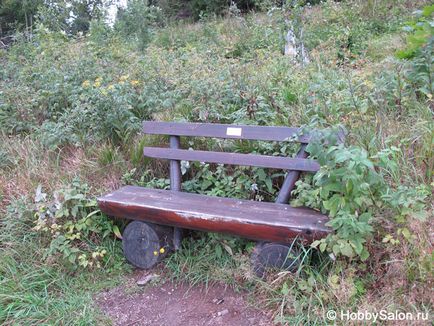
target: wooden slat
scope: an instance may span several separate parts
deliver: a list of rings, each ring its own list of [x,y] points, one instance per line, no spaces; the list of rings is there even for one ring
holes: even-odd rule
[[[284,141],[300,133],[300,129],[292,127],[251,126],[245,125],[212,124],[210,123],[185,123],[167,122],[145,121],[143,123],[143,132],[146,134],[171,135],[182,136],[194,136],[220,138],[253,140],[274,141]],[[300,135],[297,141],[303,143],[309,143],[310,135]]]
[[[294,189],[296,183],[300,176],[300,171],[293,170],[288,172],[285,178],[278,195],[275,201],[276,203],[287,204],[290,198],[292,190]],[[308,153],[305,150],[307,145],[306,144],[302,144],[300,149],[296,157],[304,159],[308,157]]]
[[[154,147],[144,147],[144,155],[148,157],[173,160],[180,160],[206,162],[247,166],[251,166],[282,169],[302,171],[315,172],[320,169],[320,165],[314,160],[308,159],[283,157],[260,155],[219,152],[175,149]]]
[[[176,160],[170,160],[170,189],[173,191],[181,191],[181,176],[180,161]],[[174,227],[173,234],[173,244],[176,251],[181,247],[182,237],[182,229],[178,228],[179,227]],[[170,144],[170,148],[176,149],[180,149],[180,136],[170,136],[169,139]]]
[[[108,215],[191,229],[214,232],[228,233],[244,237],[249,239],[290,243],[294,238],[298,237],[309,242],[326,236],[331,230],[325,225],[328,221],[327,216],[308,208],[294,208],[288,205],[272,203],[207,196],[167,190],[160,190],[131,186],[127,186],[98,198],[98,204],[102,211]]]

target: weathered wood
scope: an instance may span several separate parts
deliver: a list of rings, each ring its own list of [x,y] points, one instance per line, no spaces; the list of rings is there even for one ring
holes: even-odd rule
[[[170,161],[170,182],[171,190],[176,191],[180,191],[181,189],[181,178],[180,161],[175,159]],[[173,149],[179,149],[180,147],[180,140],[178,136],[170,136],[170,148]]]
[[[301,171],[293,170],[288,172],[285,178],[281,188],[277,197],[275,201],[276,203],[287,204],[291,195],[291,193],[295,186],[296,181],[299,179]],[[300,149],[298,153],[297,154],[297,158],[299,158],[304,159],[308,157],[308,153],[305,150],[307,145],[303,144],[302,144]]]
[[[181,177],[180,160],[170,160],[170,185],[172,191],[181,191]],[[180,248],[182,239],[182,229],[175,227],[173,231],[173,239],[175,250],[177,250]],[[180,140],[179,136],[170,136],[169,139],[170,144],[170,148],[175,149],[180,149]]]
[[[207,162],[248,166],[294,170],[314,172],[318,171],[320,169],[320,165],[314,160],[308,159],[284,157],[260,155],[219,152],[192,150],[173,149],[154,147],[144,147],[144,155],[148,157],[175,160],[181,160]]]
[[[212,124],[210,123],[183,123],[169,122],[143,121],[143,132],[146,134],[171,135],[182,136],[193,136],[218,138],[237,139],[273,141],[284,141],[295,136],[297,142],[308,143],[310,139],[311,135],[301,135],[301,128],[287,127],[253,126],[243,125]]]
[[[163,259],[172,248],[172,243],[173,231],[171,227],[142,222],[143,221],[133,221],[127,225],[123,233],[122,243],[124,255],[130,263],[137,267],[146,269],[150,268]]]
[[[205,231],[226,233],[256,240],[262,240],[286,243],[291,243],[296,236],[307,242],[322,238],[332,231],[324,225],[328,220],[327,216],[308,208],[293,208],[289,205],[206,196],[188,193],[160,190],[131,186],[127,186],[97,199],[102,211],[108,215],[146,221],[160,224]]]
[[[273,268],[282,269],[294,272],[298,269],[301,261],[300,257],[301,255],[300,250],[296,247],[294,243],[288,244],[260,242],[256,244],[251,256],[251,261],[254,273],[262,279],[265,275],[266,268]]]

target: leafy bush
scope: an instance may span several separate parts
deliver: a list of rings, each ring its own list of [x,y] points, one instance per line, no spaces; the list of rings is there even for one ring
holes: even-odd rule
[[[407,44],[406,48],[397,52],[397,56],[402,59],[409,59],[415,57],[429,42],[433,43],[434,25],[434,5],[429,5],[431,6],[426,6],[421,10],[416,11],[416,19],[408,22],[404,29],[409,34],[407,37]]]
[[[334,258],[340,255],[352,258],[358,257],[363,261],[369,257],[369,252],[366,245],[368,240],[372,238],[373,232],[374,217],[382,210],[387,209],[392,210],[396,221],[400,223],[406,223],[406,217],[418,217],[422,219],[426,216],[426,199],[429,194],[426,187],[422,185],[414,188],[400,186],[395,190],[388,186],[384,176],[394,174],[396,167],[396,158],[390,157],[393,149],[386,149],[370,157],[366,151],[356,146],[347,147],[343,144],[337,144],[333,136],[337,132],[325,129],[319,139],[309,144],[306,150],[310,153],[311,157],[316,158],[321,165],[321,170],[310,179],[297,181],[294,193],[297,197],[291,203],[297,206],[303,205],[318,209],[329,215],[330,220],[327,224],[334,232],[326,238],[313,242],[311,246],[319,248],[321,252],[328,251]]]
[[[142,120],[207,122],[281,126],[314,124],[320,129],[342,125],[349,131],[346,147],[329,140],[310,145],[309,151],[324,164],[317,176],[305,175],[298,185],[294,202],[312,207],[330,215],[331,236],[315,245],[332,256],[336,262],[310,247],[306,266],[297,274],[282,273],[270,275],[268,286],[274,293],[265,300],[279,305],[279,320],[283,323],[324,323],[325,308],[352,309],[356,306],[382,306],[386,303],[406,309],[423,309],[428,306],[432,295],[418,295],[432,279],[429,218],[433,167],[432,70],[432,43],[429,38],[410,58],[399,60],[393,57],[397,49],[405,47],[399,28],[421,1],[333,1],[322,2],[316,6],[300,6],[297,12],[280,10],[281,1],[254,1],[269,12],[243,15],[233,5],[226,18],[204,14],[197,24],[161,21],[148,10],[131,14],[131,23],[111,29],[100,21],[91,22],[90,34],[73,38],[37,25],[30,43],[22,35],[10,49],[0,52],[0,209],[15,201],[14,197],[31,192],[36,183],[54,190],[73,174],[105,191],[121,182],[165,189],[169,188],[168,164],[143,159],[143,148],[153,137],[137,137]],[[65,323],[93,305],[89,301],[76,307],[71,303],[64,312],[55,307],[57,295],[67,302],[66,289],[77,283],[89,299],[95,291],[95,281],[86,289],[71,275],[92,277],[106,269],[94,269],[98,263],[108,265],[112,258],[121,261],[120,249],[112,235],[114,228],[97,210],[89,191],[77,184],[60,190],[57,202],[54,195],[38,201],[36,212],[41,219],[39,232],[22,227],[30,217],[19,213],[23,207],[10,207],[0,222],[1,252],[3,285],[0,289],[0,322],[26,324],[35,320],[54,324]],[[166,261],[176,277],[197,281],[222,280],[233,283],[249,280],[249,243],[216,235],[194,234],[183,242],[184,249],[177,252]],[[283,179],[282,171],[182,162],[184,191],[272,202]],[[292,143],[221,141],[183,138],[182,147],[290,156],[299,149]],[[293,17],[296,30],[302,31],[311,63],[301,67],[282,55],[283,39]],[[64,273],[64,266],[74,270],[82,267],[81,273]],[[175,16],[186,8],[178,5],[173,12]],[[369,252],[371,260],[359,265]],[[43,307],[44,313],[34,312],[36,307]],[[48,303],[40,300],[51,294]],[[247,284],[263,290],[265,286]],[[153,144],[164,142],[161,136]],[[159,24],[171,24],[160,29]]]
[[[152,28],[158,23],[162,23],[162,16],[160,8],[152,5],[147,5],[148,1],[138,0],[129,0],[127,4],[126,8],[119,8],[118,11],[116,21],[114,28],[119,33],[125,38],[137,42],[139,48],[143,50],[150,41],[151,40]]]
[[[315,241],[311,246],[318,247],[322,251],[327,250],[335,256],[343,255],[349,257],[359,256],[364,261],[370,256],[365,246],[367,239],[372,235],[373,229],[371,225],[373,210],[379,199],[385,184],[381,177],[374,169],[374,163],[370,160],[366,151],[354,146],[346,147],[342,144],[336,144],[330,143],[330,136],[320,141],[310,143],[306,149],[312,157],[316,158],[321,165],[321,169],[313,178],[311,184],[299,180],[295,192],[299,197],[292,203],[296,205],[305,205],[319,209],[330,216],[330,220],[327,225],[334,230],[333,234],[324,239]]]
[[[434,93],[434,80],[432,73],[434,61],[432,56],[434,45],[434,5],[426,6],[421,10],[416,11],[417,17],[411,21],[403,28],[408,34],[406,48],[399,50],[396,54],[397,57],[401,59],[410,59],[409,68],[406,76],[416,90],[418,95],[426,96],[431,101]]]
[[[0,267],[0,323],[5,324],[88,324],[100,324],[102,320],[96,309],[92,294],[109,285],[114,286],[122,282],[128,267],[122,259],[120,246],[116,246],[116,240],[107,239],[92,250],[101,253],[107,251],[103,259],[99,256],[94,259],[88,259],[94,264],[91,269],[89,265],[86,269],[80,266],[79,272],[59,253],[46,257],[52,236],[50,232],[38,231],[33,230],[35,220],[34,211],[34,204],[26,198],[12,199],[0,219],[0,241],[2,245],[0,252],[0,259],[2,263]],[[99,262],[103,268],[97,268],[95,262]],[[42,205],[43,200],[38,203]]]
[[[52,198],[47,198],[47,194],[43,193],[40,185],[36,192],[35,202],[36,206],[35,209],[36,225],[34,229],[46,235],[49,241],[48,245],[45,249],[45,258],[52,257],[58,257],[64,261],[66,265],[74,269],[79,267],[86,268],[94,267],[99,268],[107,262],[109,258],[105,256],[108,250],[104,246],[104,240],[114,234],[120,238],[120,233],[118,227],[110,220],[100,212],[95,199],[89,199],[89,187],[76,179],[69,186],[54,193]]]

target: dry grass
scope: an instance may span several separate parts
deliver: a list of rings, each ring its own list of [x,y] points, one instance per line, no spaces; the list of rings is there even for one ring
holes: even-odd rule
[[[4,209],[12,200],[25,196],[32,197],[39,183],[45,191],[53,192],[72,180],[74,177],[78,177],[90,185],[95,194],[120,187],[121,177],[130,166],[129,164],[114,164],[102,166],[98,163],[98,148],[65,147],[57,151],[50,151],[44,148],[41,143],[29,137],[7,137],[3,136],[0,140],[3,152],[6,156],[12,158],[13,164],[0,170],[0,191],[1,197],[0,210]]]

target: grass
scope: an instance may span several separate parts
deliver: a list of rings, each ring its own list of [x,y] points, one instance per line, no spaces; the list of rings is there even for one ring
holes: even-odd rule
[[[89,270],[74,271],[68,270],[52,258],[45,258],[42,247],[45,240],[32,230],[33,224],[32,216],[26,209],[24,201],[16,201],[12,204],[16,209],[10,209],[8,214],[1,220],[0,231],[0,242],[3,248],[0,252],[0,259],[2,263],[0,267],[0,321],[4,324],[15,324],[36,325],[45,324],[84,325],[109,323],[100,314],[94,300],[96,294],[104,288],[116,286],[122,282],[123,276],[127,270],[119,251],[120,247],[118,243],[112,241],[109,245],[111,258],[103,268],[95,271]]]
[[[392,191],[401,191],[401,222],[387,207],[380,207],[373,220],[374,232],[366,244],[372,256],[365,262],[344,258],[334,261],[311,250],[302,254],[305,261],[299,273],[271,272],[265,282],[257,279],[251,273],[251,242],[212,234],[195,233],[184,241],[182,250],[170,255],[164,264],[168,278],[196,285],[222,282],[237,289],[250,290],[252,304],[272,311],[276,322],[284,324],[327,324],[323,313],[328,310],[389,309],[409,312],[431,311],[433,303],[430,288],[432,281],[432,205],[429,196],[424,199],[425,222],[416,217],[417,191],[422,187],[432,190],[433,152],[432,98],[423,95],[409,74],[411,61],[396,60],[395,53],[406,44],[401,25],[428,1],[381,1],[328,2],[303,10],[303,23],[311,64],[305,67],[294,64],[280,53],[283,45],[280,33],[285,20],[278,14],[252,13],[246,16],[209,19],[193,24],[180,24],[155,30],[153,39],[144,51],[113,36],[101,45],[89,37],[69,41],[56,34],[38,34],[39,47],[24,43],[0,53],[3,65],[0,76],[0,322],[7,324],[108,324],[95,305],[95,295],[100,291],[120,284],[129,270],[121,254],[119,241],[107,240],[103,245],[109,249],[109,259],[103,269],[67,269],[58,255],[45,257],[50,238],[32,230],[34,219],[31,203],[38,184],[49,194],[60,189],[77,177],[91,186],[90,197],[118,187],[124,182],[155,187],[167,187],[167,164],[143,159],[143,146],[165,144],[163,137],[144,137],[139,134],[140,120],[145,119],[272,125],[301,125],[319,121],[325,126],[341,124],[348,130],[347,143],[363,149],[378,163],[381,152],[387,164],[377,168]],[[225,183],[230,170],[219,173],[193,165],[184,177],[199,175],[220,184],[222,193],[256,182],[261,190],[268,190],[251,170],[243,169],[244,178]],[[240,151],[275,152],[274,145],[235,143]],[[185,148],[219,148],[223,144],[210,141],[183,139]],[[183,185],[196,190],[195,182]]]

